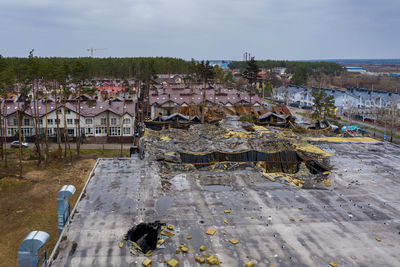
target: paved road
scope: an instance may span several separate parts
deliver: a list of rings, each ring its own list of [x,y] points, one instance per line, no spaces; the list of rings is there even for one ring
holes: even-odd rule
[[[296,120],[297,123],[302,122],[312,123],[312,120],[296,113],[301,112],[308,112],[306,110],[291,107],[289,108],[294,112],[296,117],[299,120]],[[352,124],[357,124],[365,126],[374,128],[379,130],[384,131],[384,127],[382,127],[378,125],[368,123],[359,121],[357,120],[352,120]],[[383,140],[383,134],[381,133],[376,132],[369,129],[365,129],[368,134],[368,135],[379,140]],[[393,143],[400,144],[400,139],[398,138],[393,137]],[[343,116],[340,118],[342,119],[342,123],[347,123],[347,119]],[[387,133],[387,141],[390,141],[390,138]],[[400,133],[398,132],[394,134],[400,135]],[[389,133],[388,129],[387,132]]]
[[[350,124],[359,124],[365,126],[370,127],[383,131],[385,131],[385,127],[375,124],[352,119],[352,123]],[[348,120],[347,117],[341,116],[342,121],[346,122],[347,124]],[[390,132],[390,125],[388,122],[386,130],[388,132]],[[400,132],[396,131],[394,131],[394,134],[399,135],[400,135]]]
[[[369,123],[364,122],[357,120],[352,120],[352,124],[358,124],[364,126],[374,128],[383,131],[385,131],[385,128],[381,126]],[[367,133],[372,137],[383,140],[383,134],[378,132],[373,131],[369,129],[366,129]],[[387,135],[387,139],[385,140],[390,141],[391,139],[390,135],[389,137],[390,131],[390,129],[388,128],[386,129]],[[400,138],[393,137],[393,140],[391,140],[395,143],[400,144]],[[343,122],[347,122],[346,118],[342,117],[341,118]],[[394,132],[394,134],[399,135],[400,135],[400,133],[398,132]]]

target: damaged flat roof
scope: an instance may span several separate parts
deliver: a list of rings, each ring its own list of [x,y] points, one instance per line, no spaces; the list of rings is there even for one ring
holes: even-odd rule
[[[161,162],[136,159],[100,159],[88,184],[85,196],[78,204],[71,223],[67,227],[52,266],[140,266],[145,257],[141,254],[133,255],[126,246],[119,248],[118,243],[131,227],[141,222],[151,222],[158,220],[174,226],[175,236],[166,240],[165,247],[157,249],[150,258],[153,266],[166,266],[164,262],[174,258],[183,266],[200,266],[195,260],[201,245],[207,246],[205,253],[218,257],[222,266],[244,266],[245,262],[252,260],[256,266],[329,266],[330,261],[342,266],[396,266],[400,260],[399,251],[400,225],[399,179],[400,167],[399,148],[392,145],[372,144],[349,144],[325,143],[320,146],[335,155],[331,159],[333,170],[330,176],[332,186],[327,190],[306,190],[293,186],[269,181],[253,168],[247,168],[223,172],[209,171],[182,172],[170,180],[170,190],[162,191],[159,169]],[[175,251],[183,241],[188,248],[188,253],[176,255]],[[220,191],[205,188],[213,183],[228,186]],[[204,233],[211,227],[217,232],[212,236]],[[238,244],[230,243],[231,238],[238,240]],[[158,206],[157,201],[166,205]],[[186,236],[193,236],[189,241]],[[223,212],[231,209],[230,213]]]

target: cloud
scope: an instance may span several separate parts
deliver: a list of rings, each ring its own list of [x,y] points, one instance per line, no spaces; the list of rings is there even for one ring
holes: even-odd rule
[[[399,24],[399,17],[396,13],[400,8],[400,1],[392,0],[252,0],[130,0],[73,0],[67,1],[51,0],[1,0],[0,19],[1,26],[0,31],[3,41],[0,47],[0,54],[7,56],[26,56],[30,48],[34,47],[39,56],[86,56],[88,47],[106,47],[107,50],[97,52],[97,56],[171,56],[187,58],[212,58],[241,59],[242,52],[249,51],[258,58],[299,59],[397,57],[397,44],[400,40],[399,34],[395,34],[395,29]]]

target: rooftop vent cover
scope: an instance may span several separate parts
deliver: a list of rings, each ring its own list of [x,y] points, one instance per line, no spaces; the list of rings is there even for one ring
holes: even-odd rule
[[[26,237],[21,243],[18,250],[18,267],[34,267],[39,266],[40,261],[44,260],[43,265],[44,267],[46,264],[46,251],[42,254],[40,258],[38,258],[38,252],[41,247],[45,244],[48,239],[50,235],[48,233],[41,231],[33,231],[26,236]]]

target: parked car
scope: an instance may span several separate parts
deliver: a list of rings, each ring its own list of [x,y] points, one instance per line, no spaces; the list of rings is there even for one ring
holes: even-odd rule
[[[19,141],[14,141],[12,142],[11,143],[11,148],[19,148]],[[28,143],[24,142],[21,143],[22,147],[23,148],[28,148]]]

